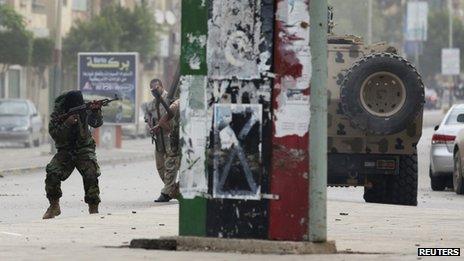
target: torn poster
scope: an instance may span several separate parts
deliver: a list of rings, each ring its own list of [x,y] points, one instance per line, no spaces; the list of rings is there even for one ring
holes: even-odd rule
[[[279,109],[278,107],[276,115],[277,123],[275,124],[276,130],[275,137],[283,137],[289,135],[294,135],[303,136],[307,134],[309,129],[310,117],[310,101],[309,103],[310,96],[304,94],[304,90],[298,89],[288,89],[282,91],[278,97]]]
[[[260,181],[262,173],[261,155],[262,125],[262,105],[257,104],[253,105],[249,104],[214,104],[214,157],[213,198],[220,198],[245,199],[260,199]]]
[[[260,79],[260,67],[264,70],[268,67],[263,66],[259,67],[259,61],[261,55],[264,60],[267,54],[260,55],[259,49],[261,28],[260,13],[260,0],[224,0],[220,1],[211,1],[212,5],[212,15],[208,23],[208,44],[207,48],[208,76],[212,79],[230,79],[234,78],[243,79]]]
[[[215,80],[210,80],[208,84],[207,91],[209,102],[212,106],[213,103],[236,103],[240,104],[257,103],[263,103],[271,100],[271,85],[270,80],[256,81],[228,80],[223,80],[219,81]]]
[[[281,41],[285,43],[282,47],[286,49],[281,51],[285,54],[286,59],[293,59],[288,61],[290,64],[302,66],[300,67],[297,78],[295,75],[283,75],[281,81],[282,89],[292,88],[303,89],[309,88],[309,84],[311,77],[311,56],[309,42],[310,37],[309,22],[310,18],[309,17],[308,5],[306,1],[301,0],[295,1],[288,0],[279,2],[276,15],[276,21],[284,25],[285,30],[282,30],[279,34]]]
[[[309,132],[310,98],[309,94],[311,75],[311,56],[309,42],[309,22],[308,1],[304,0],[282,0],[277,3],[276,21],[278,30],[278,41],[276,55],[278,62],[276,65],[278,73],[274,90],[281,90],[276,92],[275,99],[278,105],[274,110],[275,122],[275,137],[279,138],[290,135],[304,136]]]
[[[180,191],[184,198],[190,199],[207,193],[208,188],[207,183],[207,173],[205,167],[205,159],[206,139],[208,134],[206,114],[206,76],[190,76],[181,76],[180,89],[180,114],[181,118],[180,133],[180,140],[182,147],[182,153],[181,164],[179,174],[179,183]]]

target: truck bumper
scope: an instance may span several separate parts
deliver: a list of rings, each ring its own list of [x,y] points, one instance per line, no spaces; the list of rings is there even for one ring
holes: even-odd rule
[[[369,154],[351,154],[329,153],[328,156],[328,186],[362,186],[366,185],[366,177],[372,176],[391,175],[399,175],[399,163],[400,155]]]

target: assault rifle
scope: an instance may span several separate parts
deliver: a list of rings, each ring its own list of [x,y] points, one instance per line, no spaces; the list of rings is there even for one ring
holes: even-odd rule
[[[164,141],[164,132],[162,128],[159,128],[159,126],[150,116],[149,122],[150,132],[152,136],[152,143],[155,142],[156,144],[156,133],[158,130],[161,137],[160,143],[161,141],[161,151],[166,152],[166,147]],[[172,102],[177,90],[180,79],[180,65],[178,64],[173,80],[171,87],[168,94],[167,99],[170,103]],[[174,114],[167,103],[162,97],[158,90],[154,89],[152,93],[156,99],[160,102],[170,119],[174,117]],[[162,119],[159,116],[158,121]]]
[[[118,96],[115,93],[115,98],[111,99],[106,98],[104,99],[93,101],[87,102],[79,106],[74,107],[70,109],[67,113],[61,114],[54,117],[53,120],[57,121],[62,122],[68,118],[69,116],[77,114],[83,111],[91,110],[90,109],[91,104],[97,104],[101,106],[108,106],[109,103],[113,101],[119,100]]]
[[[174,115],[174,114],[167,103],[165,101],[161,96],[161,94],[157,91],[159,90],[154,89],[152,92],[155,97],[161,104],[164,108],[171,119]]]
[[[171,103],[175,100],[174,97],[176,94],[180,80],[180,67],[178,64],[176,71],[172,84],[167,96],[167,100]],[[170,119],[174,118],[174,114],[170,108],[170,107],[161,96],[161,94],[155,89],[154,88],[153,93],[153,94],[158,101],[160,101],[161,104],[166,111]],[[159,118],[158,121],[160,120]]]

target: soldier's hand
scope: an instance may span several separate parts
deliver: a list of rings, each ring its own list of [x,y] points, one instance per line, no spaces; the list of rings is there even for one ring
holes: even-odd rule
[[[76,114],[72,115],[70,115],[65,121],[64,123],[68,126],[70,126],[75,125],[78,121],[78,115]]]
[[[163,117],[162,120],[160,120],[158,125],[164,130],[166,130],[168,132],[172,131],[171,130],[170,122],[168,121],[163,120]]]
[[[160,126],[158,125],[155,126],[151,128],[150,129],[150,133],[153,134],[158,134],[160,130]]]
[[[95,100],[91,102],[90,105],[90,109],[95,111],[96,110],[97,110],[101,109],[102,105],[101,103]]]
[[[160,123],[150,129],[150,133],[154,134],[158,134],[161,130],[161,129],[167,132],[163,133],[166,134],[170,132],[171,130],[171,128],[169,124],[165,125],[167,124],[162,124],[162,122],[158,122]]]

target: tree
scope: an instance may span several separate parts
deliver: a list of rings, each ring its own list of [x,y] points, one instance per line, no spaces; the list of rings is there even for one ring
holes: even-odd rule
[[[110,6],[102,10],[101,14],[93,18],[87,22],[80,22],[72,28],[68,35],[63,42],[63,54],[64,64],[70,65],[71,69],[75,71],[77,56],[77,52],[138,52],[142,61],[152,58],[156,43],[154,21],[153,15],[145,5],[134,7],[134,11],[118,6]]]
[[[33,45],[31,61],[31,65],[34,69],[35,72],[38,77],[42,88],[46,88],[47,84],[46,83],[44,74],[48,66],[52,64],[53,60],[53,56],[54,42],[49,38],[37,38],[33,40]]]
[[[14,64],[23,65],[28,65],[31,49],[31,44],[32,34],[26,30],[22,16],[14,11],[12,8],[7,5],[0,5],[0,64],[2,65],[0,73],[4,73],[8,70],[9,66]]]
[[[426,76],[431,76],[441,73],[441,52],[442,48],[448,48],[449,44],[448,42],[449,30],[449,20],[448,12],[444,11],[439,11],[437,12],[430,12],[428,20],[428,40],[424,43],[423,52],[420,57],[420,63],[421,73]],[[457,18],[453,18],[453,36],[454,42],[453,47],[461,49],[461,55],[460,59],[461,63],[461,69],[464,64],[463,57],[464,59],[464,27],[462,21]]]
[[[405,6],[401,0],[386,0],[376,1],[372,1],[373,6],[372,11],[372,38],[373,42],[384,41],[393,46],[400,47],[402,43],[403,34],[402,27],[404,11],[404,6]],[[344,35],[346,34],[359,36],[367,40],[368,14],[368,1],[350,0],[329,0],[329,4],[334,7],[335,33],[338,35]]]
[[[31,49],[31,44],[32,34],[25,29],[24,21],[21,15],[15,12],[12,8],[7,5],[0,5],[0,90],[3,89],[4,84],[5,74],[8,70],[10,66],[14,64],[25,65],[28,63]]]
[[[329,4],[334,7],[334,18],[335,26],[334,31],[336,35],[355,35],[363,38],[367,41],[368,15],[368,1],[350,0],[329,0]],[[377,0],[373,2],[372,40],[375,42],[383,39],[385,33],[384,26],[385,22],[378,6]]]

